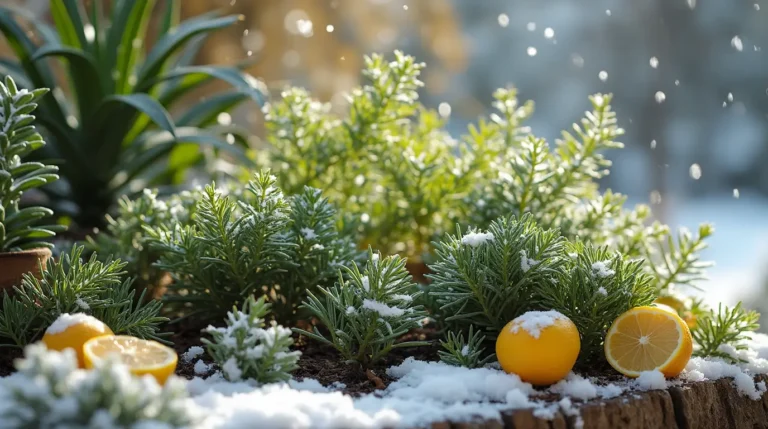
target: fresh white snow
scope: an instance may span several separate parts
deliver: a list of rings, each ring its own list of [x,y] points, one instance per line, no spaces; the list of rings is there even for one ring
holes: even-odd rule
[[[383,317],[395,317],[402,316],[406,311],[402,309],[397,307],[392,307],[386,304],[379,302],[375,300],[368,299],[364,299],[362,307],[376,312]]]
[[[81,324],[86,325],[99,332],[106,332],[107,327],[105,324],[94,317],[83,313],[76,313],[72,314],[64,313],[59,316],[46,330],[46,334],[57,334],[63,332],[72,326]]]
[[[636,380],[626,379],[609,384],[573,373],[546,390],[537,390],[517,376],[492,367],[472,369],[450,366],[444,363],[420,361],[410,358],[386,371],[394,381],[385,390],[353,398],[338,391],[343,385],[322,386],[317,380],[305,379],[261,386],[251,380],[227,382],[219,371],[204,379],[198,378],[188,381],[174,378],[175,383],[182,383],[190,398],[176,399],[178,408],[188,409],[200,418],[190,429],[228,429],[251,428],[256,421],[262,427],[277,428],[395,428],[428,427],[433,423],[444,421],[462,422],[501,418],[501,413],[518,409],[532,409],[536,417],[552,419],[559,413],[572,417],[577,428],[582,424],[580,409],[586,401],[600,401],[640,391],[667,388],[670,384],[728,377],[742,394],[756,400],[766,393],[766,385],[762,382],[755,383],[753,376],[758,373],[768,373],[768,361],[763,357],[768,349],[768,336],[757,335],[748,344],[757,348],[738,352],[747,363],[735,365],[715,359],[693,358],[679,379],[667,381],[659,371],[645,372]],[[24,388],[37,397],[46,397],[50,385],[37,385],[30,380],[22,380],[26,375],[19,373],[0,380],[0,398],[6,398],[0,407],[13,407],[15,399],[10,389]],[[76,369],[74,354],[45,351],[45,367],[73,380],[88,377],[89,371]],[[539,330],[562,315],[555,312],[539,312],[525,317],[528,329]],[[126,390],[142,388],[158,389],[146,384],[155,382],[150,378],[126,378],[120,380]],[[239,369],[228,362],[221,368],[231,379]],[[199,359],[195,365],[195,372],[210,371],[209,366]],[[561,396],[555,403],[543,399],[552,392]],[[202,349],[191,348],[185,355],[199,356]],[[150,421],[144,427],[154,427]]]
[[[600,278],[604,278],[611,277],[615,274],[615,270],[610,269],[609,266],[611,262],[610,260],[606,261],[599,261],[592,264],[593,275]]]
[[[520,261],[522,272],[527,272],[530,268],[538,264],[540,261],[530,258],[527,257],[527,254],[525,250],[521,250],[520,252],[521,258],[521,263]]]
[[[200,346],[192,346],[184,353],[183,353],[181,357],[184,362],[190,362],[204,353],[204,349]]]
[[[467,245],[473,247],[477,247],[483,244],[494,240],[493,234],[480,232],[474,231],[476,232],[470,232],[464,235],[461,240],[462,244]]]
[[[548,311],[529,311],[514,319],[510,328],[513,333],[518,333],[521,328],[534,338],[538,339],[542,330],[550,326],[554,325],[557,320],[568,318],[561,313],[553,310]]]
[[[636,384],[639,390],[661,390],[667,388],[667,382],[664,375],[658,370],[652,371],[645,371],[641,372],[640,376],[635,380],[635,384]]]

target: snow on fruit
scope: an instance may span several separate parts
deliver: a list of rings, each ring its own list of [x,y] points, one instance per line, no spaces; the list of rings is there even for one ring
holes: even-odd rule
[[[43,336],[42,341],[46,346],[50,350],[62,351],[68,348],[72,349],[77,353],[78,364],[80,368],[84,367],[83,345],[90,339],[102,336],[113,334],[112,330],[104,323],[92,316],[80,313],[70,314],[64,314],[60,315],[48,328]]]
[[[496,344],[496,353],[499,363],[504,371],[518,375],[522,380],[535,385],[548,385],[553,384],[566,377],[576,362],[581,346],[579,333],[574,323],[566,316],[556,311],[529,311],[508,323],[499,334]]]
[[[619,316],[613,323],[607,334],[604,346],[607,360],[614,369],[628,377],[637,377],[647,371],[659,371],[668,379],[680,374],[689,362],[693,349],[693,343],[688,324],[680,318],[676,312],[657,307],[644,306],[634,308]]]

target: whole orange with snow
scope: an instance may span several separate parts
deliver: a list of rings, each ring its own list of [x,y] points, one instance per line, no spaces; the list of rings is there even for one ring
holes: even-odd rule
[[[518,375],[522,380],[535,385],[547,385],[552,384],[566,377],[572,369],[578,357],[581,345],[578,331],[574,323],[566,316],[556,311],[530,311],[512,320],[501,330],[496,343],[496,353],[498,361],[504,371]]]
[[[78,363],[80,368],[84,367],[83,345],[90,339],[106,335],[113,335],[112,330],[104,323],[92,316],[81,313],[69,314],[66,313],[59,316],[47,329],[41,341],[51,350],[62,351],[69,348],[73,349],[77,355]]]

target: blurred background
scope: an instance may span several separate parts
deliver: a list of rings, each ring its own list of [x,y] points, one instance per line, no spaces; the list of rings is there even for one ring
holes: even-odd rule
[[[217,8],[244,15],[242,24],[213,35],[203,51],[200,62],[233,64],[247,59],[253,63],[247,70],[276,91],[288,82],[309,88],[320,99],[333,101],[358,83],[363,54],[401,49],[427,63],[422,101],[448,118],[451,132],[459,136],[479,116],[489,114],[492,90],[511,84],[519,88],[521,99],[534,99],[537,110],[530,124],[535,133],[551,141],[585,112],[589,93],[612,92],[621,125],[626,129],[625,150],[607,154],[614,162],[613,172],[602,185],[630,196],[630,203],[651,202],[656,217],[674,227],[695,228],[699,222],[712,221],[717,230],[704,257],[716,261],[705,290],[707,301],[730,303],[745,299],[751,307],[768,311],[768,133],[768,55],[768,1],[736,0],[725,2],[678,0],[623,1],[617,0],[437,0],[183,0],[183,16],[194,16]],[[251,128],[256,139],[262,134],[262,115],[253,104],[244,104],[233,120]],[[48,0],[0,0],[25,6],[39,16],[48,17]]]

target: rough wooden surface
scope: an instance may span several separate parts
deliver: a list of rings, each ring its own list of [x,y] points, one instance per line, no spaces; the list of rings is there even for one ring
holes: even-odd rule
[[[557,412],[553,421],[535,417],[530,409],[506,413],[501,421],[486,421],[451,423],[445,422],[432,424],[429,429],[580,429],[608,429],[612,428],[633,429],[768,429],[768,394],[764,394],[760,400],[753,400],[741,394],[732,384],[732,379],[723,379],[715,381],[707,381],[672,387],[666,391],[628,392],[620,397],[607,400],[598,400],[574,405],[580,413],[568,416]],[[768,376],[757,376],[756,381],[768,382]]]

